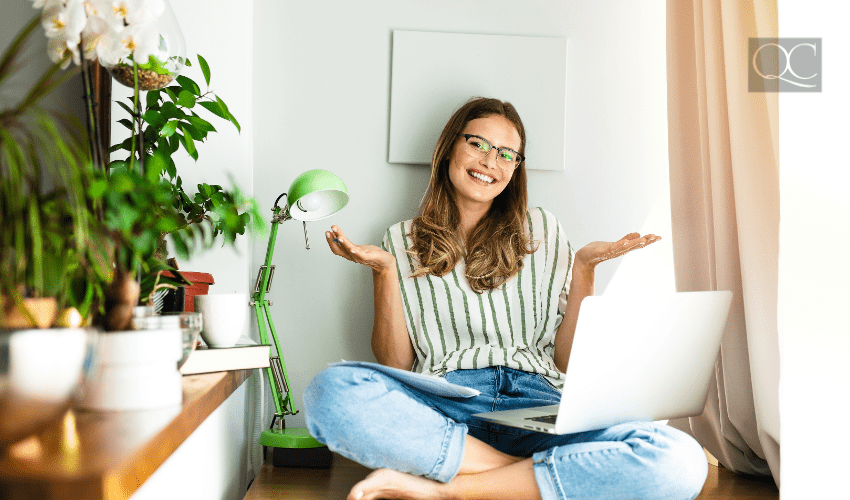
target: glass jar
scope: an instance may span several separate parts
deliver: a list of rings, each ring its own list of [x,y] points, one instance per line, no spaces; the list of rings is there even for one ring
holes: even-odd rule
[[[164,88],[178,76],[186,64],[186,44],[181,30],[171,7],[167,0],[156,0],[156,4],[162,7],[143,20],[135,22],[125,21],[125,27],[118,35],[120,40],[115,40],[114,50],[123,55],[101,58],[100,62],[117,82],[133,89],[137,78],[139,90],[149,91]],[[134,54],[143,56],[150,53],[145,61],[135,61],[138,64],[134,67]]]

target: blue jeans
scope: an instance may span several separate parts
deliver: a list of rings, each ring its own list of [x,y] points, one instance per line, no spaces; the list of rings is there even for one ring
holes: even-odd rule
[[[309,432],[333,451],[371,468],[389,468],[446,483],[455,477],[460,467],[467,433],[508,455],[533,458],[534,475],[544,500],[589,499],[693,499],[699,494],[707,476],[707,459],[700,445],[691,437],[669,426],[646,422],[627,423],[600,430],[563,435],[546,434],[493,424],[471,417],[474,413],[557,404],[561,393],[541,376],[500,366],[473,370],[450,371],[445,377],[449,382],[481,390],[481,395],[470,398],[446,398],[415,390],[379,372],[362,367],[330,367],[316,376],[304,394],[304,407]]]

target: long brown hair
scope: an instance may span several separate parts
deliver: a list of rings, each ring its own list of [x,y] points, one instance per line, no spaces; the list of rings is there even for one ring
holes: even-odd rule
[[[514,106],[507,102],[489,98],[473,98],[455,112],[442,131],[432,157],[430,182],[420,207],[419,214],[413,221],[411,252],[418,257],[419,265],[411,275],[417,277],[429,274],[443,276],[451,271],[466,253],[466,277],[472,289],[477,293],[496,288],[521,270],[523,256],[536,250],[525,228],[527,205],[527,188],[524,162],[517,166],[508,185],[494,200],[488,212],[472,231],[464,249],[464,243],[459,232],[460,216],[455,197],[455,191],[449,177],[449,160],[458,137],[469,121],[495,115],[504,117],[514,125],[521,139],[519,153],[525,156],[526,138],[523,124]]]

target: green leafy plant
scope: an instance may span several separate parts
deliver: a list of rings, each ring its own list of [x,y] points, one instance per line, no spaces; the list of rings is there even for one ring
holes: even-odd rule
[[[47,297],[56,299],[60,309],[69,306],[78,308],[83,315],[90,315],[103,298],[102,283],[112,275],[108,251],[90,200],[85,193],[92,176],[84,131],[78,121],[40,107],[41,100],[77,72],[61,72],[62,60],[47,69],[19,102],[0,108],[0,249],[0,295],[13,302],[24,315],[33,319],[21,305],[24,298]],[[37,17],[24,27],[0,57],[0,102],[12,103],[8,90],[16,85],[13,77],[22,63],[22,49],[38,23]],[[5,308],[0,308],[0,316],[6,313]]]
[[[73,54],[69,52],[55,62],[18,102],[6,95],[22,62],[22,48],[40,22],[37,15],[20,33],[0,57],[0,103],[14,103],[0,108],[0,228],[0,320],[4,317],[9,303],[28,315],[22,304],[27,297],[54,297],[60,307],[74,307],[97,324],[115,330],[128,328],[131,310],[146,289],[154,289],[163,271],[172,270],[159,254],[165,234],[170,234],[178,257],[184,258],[212,245],[218,235],[228,244],[248,229],[263,230],[264,226],[255,201],[243,196],[237,188],[226,191],[219,186],[202,184],[191,196],[184,188],[171,157],[181,147],[197,160],[198,152],[194,145],[203,141],[215,128],[191,109],[211,107],[213,113],[239,126],[217,95],[194,93],[190,99],[182,85],[197,88],[188,78],[180,78],[181,86],[146,95],[146,109],[128,107],[140,146],[146,134],[150,137],[145,148],[131,148],[128,160],[113,162],[107,170],[92,168],[95,134],[84,129],[77,120],[41,108],[39,102],[63,82],[79,73],[79,69],[61,71]],[[209,82],[209,67],[200,59],[204,74]],[[86,90],[89,112],[93,109],[90,90]],[[157,115],[168,117],[161,124]]]
[[[170,187],[170,204],[177,215],[176,223],[162,228],[162,236],[157,241],[155,252],[161,259],[165,254],[165,235],[170,233],[176,253],[185,255],[188,249],[187,236],[195,237],[197,232],[203,241],[221,236],[225,244],[234,242],[237,235],[245,234],[247,228],[263,231],[262,217],[254,200],[245,198],[236,187],[228,191],[218,184],[198,184],[196,193],[188,193],[172,156],[182,150],[196,161],[199,157],[198,144],[204,142],[210,134],[217,132],[215,126],[197,112],[202,109],[213,116],[230,122],[241,132],[241,127],[222,99],[209,89],[202,91],[199,85],[189,77],[181,75],[176,78],[177,84],[157,90],[147,91],[143,101],[137,93],[130,99],[132,105],[122,102],[118,103],[130,116],[118,121],[130,131],[131,136],[110,148],[111,152],[126,151],[129,157],[109,163],[110,169],[132,169],[143,163],[147,177],[167,180]],[[198,61],[208,88],[211,75],[209,65],[203,57],[198,54]],[[186,59],[186,65],[191,67],[191,62]]]

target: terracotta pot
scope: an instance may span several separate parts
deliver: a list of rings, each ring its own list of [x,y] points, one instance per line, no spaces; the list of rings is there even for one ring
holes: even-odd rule
[[[25,314],[22,313],[13,300],[7,297],[0,297],[0,305],[2,305],[4,314],[0,321],[0,327],[11,329],[36,328],[49,328],[53,323],[57,315],[57,302],[55,298],[27,298],[23,299],[23,305],[32,316],[35,321],[35,325],[31,323]]]

